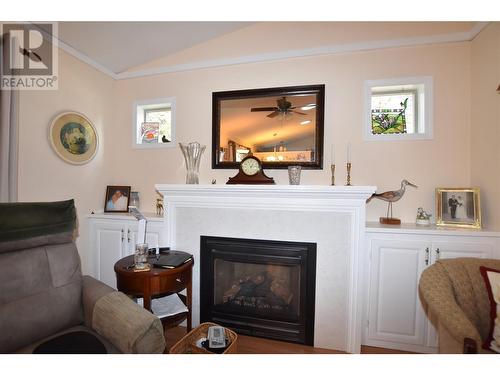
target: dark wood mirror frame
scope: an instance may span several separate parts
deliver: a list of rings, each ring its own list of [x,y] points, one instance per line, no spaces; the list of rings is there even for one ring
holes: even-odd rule
[[[314,161],[308,162],[301,161],[281,162],[262,161],[263,166],[267,169],[286,169],[292,165],[299,165],[304,169],[323,169],[323,146],[324,124],[324,97],[325,85],[315,85],[284,87],[219,92],[213,92],[212,97],[212,169],[239,169],[239,162],[223,161],[219,161],[221,107],[221,100],[240,99],[273,96],[287,96],[309,94],[316,94],[316,117],[315,140],[315,156]]]

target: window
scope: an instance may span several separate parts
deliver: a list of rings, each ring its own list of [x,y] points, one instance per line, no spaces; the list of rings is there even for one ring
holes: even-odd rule
[[[134,123],[133,146],[137,148],[171,147],[175,145],[174,138],[175,98],[166,98],[164,99],[157,99],[138,102],[134,103]]]
[[[365,84],[365,140],[394,140],[417,139],[432,139],[432,77],[412,77],[386,80],[368,81]]]

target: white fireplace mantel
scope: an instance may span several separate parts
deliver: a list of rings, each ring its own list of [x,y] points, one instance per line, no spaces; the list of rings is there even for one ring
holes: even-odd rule
[[[376,190],[376,186],[332,186],[310,185],[206,185],[198,185],[194,184],[190,185],[178,184],[158,184],[154,187],[161,193],[168,193],[169,197],[190,196],[196,196],[217,197],[217,196],[236,197],[275,198],[294,199],[292,198],[333,199],[358,199],[365,200]]]
[[[166,245],[179,250],[192,252],[196,261],[193,276],[193,324],[199,323],[199,250],[200,235],[206,235],[277,240],[318,242],[315,329],[314,346],[342,350],[353,353],[360,353],[362,326],[363,245],[365,230],[365,201],[376,190],[375,186],[237,185],[202,185],[158,184],[155,189],[164,196],[165,229]]]

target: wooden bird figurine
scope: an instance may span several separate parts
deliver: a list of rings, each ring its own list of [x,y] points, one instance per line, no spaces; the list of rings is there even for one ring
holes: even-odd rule
[[[380,222],[384,224],[399,224],[401,223],[400,219],[392,218],[392,203],[397,201],[401,199],[405,193],[405,189],[407,185],[417,188],[415,184],[411,183],[405,179],[401,183],[401,189],[393,191],[388,191],[381,193],[374,193],[371,197],[367,199],[367,203],[371,201],[374,198],[380,199],[384,201],[388,202],[388,207],[386,217],[381,217]],[[390,211],[390,216],[388,215]]]

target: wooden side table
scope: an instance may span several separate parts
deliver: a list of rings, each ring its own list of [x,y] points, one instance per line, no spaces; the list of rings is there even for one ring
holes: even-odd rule
[[[133,271],[134,255],[120,259],[114,266],[117,279],[117,289],[125,294],[137,297],[142,297],[144,302],[144,308],[151,311],[151,301],[152,297],[162,297],[171,294],[180,292],[186,288],[186,297],[179,294],[179,296],[187,306],[188,312],[183,313],[161,319],[164,327],[167,328],[178,324],[187,318],[187,331],[191,331],[192,325],[192,270],[194,263],[194,259],[174,269],[153,268],[149,271],[137,272]]]

